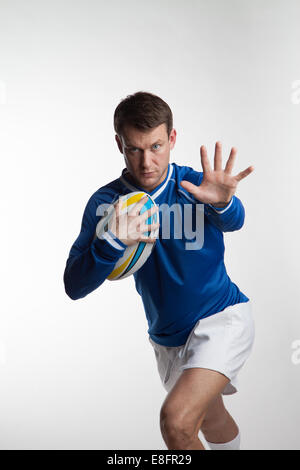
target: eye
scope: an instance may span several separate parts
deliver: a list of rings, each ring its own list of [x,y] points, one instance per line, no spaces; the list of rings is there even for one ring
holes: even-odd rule
[[[155,144],[154,143],[153,148],[156,147],[155,150],[157,150],[160,146],[160,144]]]

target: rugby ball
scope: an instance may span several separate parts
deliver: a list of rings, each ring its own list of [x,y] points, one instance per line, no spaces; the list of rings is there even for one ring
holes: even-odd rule
[[[141,268],[150,255],[154,247],[155,243],[138,242],[135,244],[131,245],[126,248],[123,255],[115,265],[113,270],[107,278],[109,280],[121,280],[131,275]],[[127,194],[120,197],[123,203],[120,211],[130,212],[134,207],[143,197],[148,196],[147,202],[143,206],[140,212],[140,214],[156,206],[154,201],[149,194],[139,191]],[[103,233],[109,229],[109,222],[114,210],[114,205],[110,205],[107,211],[106,215],[98,222],[95,237],[102,238]],[[154,214],[146,220],[146,224],[156,223],[158,220],[158,214]],[[159,229],[157,228],[152,233],[153,238],[157,238]],[[144,233],[145,236],[150,236],[151,231],[149,231]]]

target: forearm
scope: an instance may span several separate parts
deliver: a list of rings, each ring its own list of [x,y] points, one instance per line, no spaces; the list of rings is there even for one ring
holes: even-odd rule
[[[116,263],[123,254],[126,246],[118,241],[113,242],[106,239],[101,239],[95,238],[89,247],[82,253],[76,256],[69,257],[64,273],[64,279],[65,291],[72,300],[76,300],[84,297],[93,291],[101,285],[112,271]]]
[[[216,207],[210,204],[205,204],[205,212],[209,219],[209,221],[219,228],[223,232],[234,231],[238,230],[243,226],[245,217],[245,211],[240,199],[235,196],[233,196],[230,202],[224,207]]]

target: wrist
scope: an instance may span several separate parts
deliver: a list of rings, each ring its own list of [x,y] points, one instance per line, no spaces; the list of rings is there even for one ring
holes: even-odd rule
[[[127,248],[127,245],[124,240],[118,237],[112,230],[109,229],[103,233],[102,238],[106,240],[112,245],[119,249],[123,250]]]
[[[232,197],[227,201],[226,201],[218,203],[211,204],[212,207],[213,205],[213,207],[221,209],[226,207],[227,206],[228,206],[232,199]]]

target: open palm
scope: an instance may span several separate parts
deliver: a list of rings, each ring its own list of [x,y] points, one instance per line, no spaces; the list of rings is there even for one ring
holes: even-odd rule
[[[203,169],[203,178],[201,184],[198,186],[191,183],[185,180],[181,181],[181,186],[192,194],[193,194],[196,199],[206,204],[211,204],[217,207],[225,207],[230,201],[236,190],[238,183],[255,169],[252,165],[235,176],[231,175],[237,151],[237,149],[233,147],[231,151],[224,170],[222,168],[222,146],[220,142],[216,142],[214,160],[214,169],[212,169],[208,158],[205,146],[201,146],[200,150],[202,167]]]

